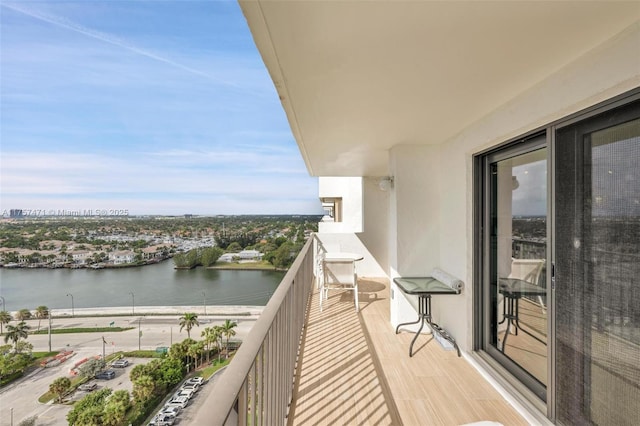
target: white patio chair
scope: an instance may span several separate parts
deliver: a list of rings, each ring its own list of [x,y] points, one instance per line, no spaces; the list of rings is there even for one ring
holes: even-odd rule
[[[515,278],[524,280],[537,286],[545,263],[545,259],[512,259],[511,273],[507,278]],[[543,314],[546,313],[546,308],[543,300],[541,296],[537,296]]]
[[[323,278],[320,284],[320,310],[322,311],[323,305],[323,301],[328,299],[330,290],[348,290],[354,292],[355,310],[359,313],[358,295],[357,274],[354,260],[350,259],[334,260],[329,261],[325,260],[322,263]]]

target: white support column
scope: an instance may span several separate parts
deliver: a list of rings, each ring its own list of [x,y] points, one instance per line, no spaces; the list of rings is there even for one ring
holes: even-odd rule
[[[416,301],[410,301],[393,285],[393,278],[399,276],[426,276],[439,262],[440,233],[439,228],[439,180],[438,148],[433,146],[400,145],[393,148],[390,153],[391,169],[394,175],[394,187],[391,195],[390,206],[389,259],[390,263],[391,295],[390,319],[393,326],[399,323],[415,320],[417,316]]]

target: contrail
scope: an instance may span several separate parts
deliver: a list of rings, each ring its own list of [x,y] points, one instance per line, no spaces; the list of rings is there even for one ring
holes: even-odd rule
[[[126,42],[108,34],[103,33],[85,27],[61,17],[50,15],[46,15],[36,11],[31,10],[11,4],[1,3],[0,5],[15,11],[42,21],[64,28],[71,30],[95,39],[120,47],[138,54],[170,65],[188,72],[217,82],[221,84],[239,89],[242,89],[237,84],[219,79],[211,75],[196,69],[186,66],[137,47],[127,43]]]

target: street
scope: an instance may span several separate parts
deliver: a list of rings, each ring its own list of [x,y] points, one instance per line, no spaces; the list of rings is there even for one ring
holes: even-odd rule
[[[90,327],[109,327],[112,322],[114,327],[135,327],[124,332],[51,334],[51,347],[52,351],[73,350],[75,355],[65,362],[55,367],[42,368],[0,390],[0,426],[16,426],[23,420],[32,416],[38,416],[37,425],[58,426],[67,425],[66,415],[72,406],[55,404],[41,404],[36,400],[49,389],[49,385],[57,378],[63,376],[70,377],[69,370],[80,359],[104,354],[108,355],[118,351],[142,350],[154,350],[159,347],[168,347],[187,338],[186,329],[180,330],[179,321],[180,315],[147,315],[139,316],[53,318],[51,328]],[[243,340],[248,333],[259,315],[237,316],[199,316],[200,326],[193,327],[190,336],[196,340],[201,340],[200,335],[204,328],[222,324],[227,318],[237,322],[235,339]],[[150,361],[150,359],[128,358],[133,364],[124,369],[116,369],[117,377],[108,381],[98,380],[99,387],[108,386],[115,390],[124,389],[131,391],[132,385],[128,378],[129,372],[134,365]],[[34,346],[33,351],[49,351],[49,335],[30,335],[27,341]],[[37,329],[37,320],[28,320],[33,330]],[[206,392],[214,387],[210,384],[202,390]],[[42,322],[41,328],[47,328],[46,320]],[[199,395],[201,401],[203,395]]]

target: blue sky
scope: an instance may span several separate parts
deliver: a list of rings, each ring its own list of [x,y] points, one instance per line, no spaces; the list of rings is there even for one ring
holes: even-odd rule
[[[316,178],[309,177],[274,87],[255,47],[241,10],[236,1],[29,1],[13,2],[0,0],[0,89],[1,211],[17,208],[49,211],[68,210],[128,210],[130,214],[321,214]]]

